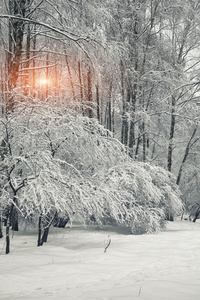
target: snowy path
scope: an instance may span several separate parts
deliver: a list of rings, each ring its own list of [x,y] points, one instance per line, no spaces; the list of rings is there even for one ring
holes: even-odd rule
[[[78,228],[55,230],[50,234],[49,242],[42,247],[36,248],[36,235],[21,235],[11,240],[11,248],[12,252],[8,255],[0,255],[0,299],[24,300],[35,299],[78,299],[82,300],[105,299],[113,299],[172,300],[200,300],[200,223],[182,222],[168,223],[168,231],[152,235],[144,235],[138,236],[121,234],[113,232]],[[111,238],[111,245],[104,254],[104,246],[109,234]],[[2,249],[4,240],[0,239],[0,249]]]

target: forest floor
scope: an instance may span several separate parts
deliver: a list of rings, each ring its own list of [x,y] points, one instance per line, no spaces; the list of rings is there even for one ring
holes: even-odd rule
[[[33,299],[68,300],[75,299],[85,300],[106,299],[133,300],[131,299],[146,300],[200,300],[200,221],[196,222],[180,221],[168,223],[166,231],[150,235],[130,235],[126,231],[109,228],[103,231],[92,228],[84,228],[75,224],[72,228],[59,229],[53,228],[46,244],[41,247],[36,247],[37,241],[36,232],[30,232],[16,233],[11,240],[11,253],[5,256],[5,238],[0,240],[0,299],[25,300]],[[106,252],[104,251],[110,237],[111,243]]]

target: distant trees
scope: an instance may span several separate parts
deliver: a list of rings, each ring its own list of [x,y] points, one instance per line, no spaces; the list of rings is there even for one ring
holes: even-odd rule
[[[177,176],[177,184],[184,178],[179,176],[187,171],[185,161],[194,159],[191,149],[194,145],[199,143],[198,135],[199,129],[198,121],[199,109],[198,103],[199,83],[199,59],[196,55],[199,44],[199,4],[192,1],[180,2],[182,1],[142,1],[125,1],[121,3],[117,2],[109,6],[109,12],[114,18],[110,18],[109,37],[114,39],[120,46],[122,50],[117,61],[119,67],[114,70],[120,87],[119,91],[121,100],[120,109],[115,114],[116,136],[120,139],[119,128],[121,124],[121,140],[127,147],[129,154],[138,161],[153,162],[164,167]],[[187,201],[192,201],[192,197],[187,194]],[[121,123],[117,122],[117,116],[121,118]],[[189,144],[190,139],[194,131],[194,136]],[[196,185],[195,190],[199,190]]]

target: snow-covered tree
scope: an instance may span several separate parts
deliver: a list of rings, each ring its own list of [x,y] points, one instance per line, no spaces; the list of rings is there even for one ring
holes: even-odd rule
[[[162,228],[168,209],[173,207],[173,211],[180,211],[181,205],[178,192],[171,180],[169,174],[162,169],[134,162],[127,154],[124,146],[108,131],[94,119],[86,117],[77,111],[76,106],[73,102],[67,104],[52,102],[43,102],[39,100],[35,103],[30,99],[23,103],[17,94],[14,112],[1,119],[1,166],[3,173],[1,200],[4,208],[5,218],[7,213],[7,244],[9,245],[9,227],[14,219],[14,210],[24,218],[39,219],[39,230],[43,221],[44,229],[48,229],[56,215],[60,213],[72,219],[75,215],[75,219],[84,223],[93,220],[97,224],[101,225],[111,221],[116,224],[121,224],[129,227],[132,232],[137,232],[136,227],[143,223],[145,227],[140,232],[150,232]]]

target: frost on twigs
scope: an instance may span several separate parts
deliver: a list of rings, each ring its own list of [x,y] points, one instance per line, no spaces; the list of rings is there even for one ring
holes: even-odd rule
[[[182,206],[179,191],[172,179],[167,172],[160,168],[142,163],[137,163],[130,159],[126,159],[128,160],[111,168],[98,179],[101,183],[100,187],[105,195],[104,198],[107,199],[104,212],[105,214],[103,219],[106,223],[109,221],[128,226],[132,233],[136,234],[147,233],[151,233],[164,228],[165,224],[165,216],[170,209],[175,215],[181,214]]]

